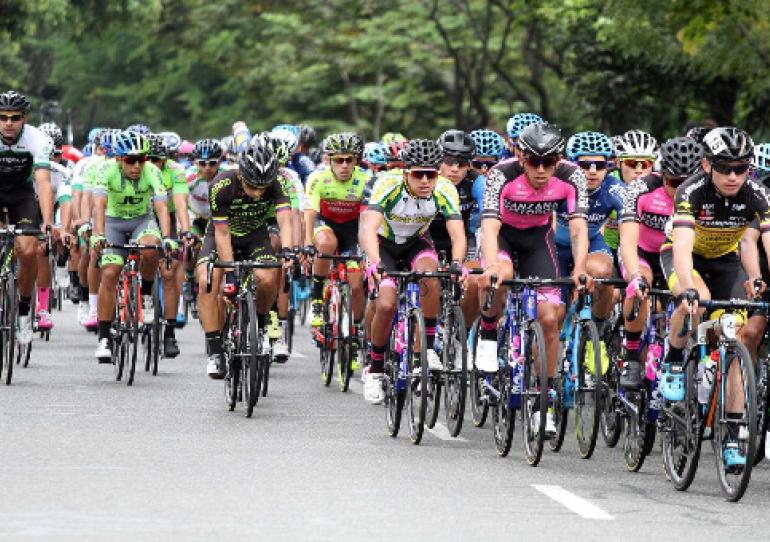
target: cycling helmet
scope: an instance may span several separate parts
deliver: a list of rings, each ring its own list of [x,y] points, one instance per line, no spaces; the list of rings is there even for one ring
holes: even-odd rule
[[[5,111],[14,111],[26,114],[29,112],[31,106],[26,96],[11,90],[0,94],[0,110]]]
[[[149,150],[148,155],[154,158],[167,158],[167,150],[164,139],[160,134],[151,134],[147,136],[149,144]]]
[[[559,155],[564,149],[565,143],[560,128],[552,124],[545,122],[540,123],[531,124],[524,129],[520,134],[518,140],[518,145],[522,152],[536,156]]]
[[[442,147],[445,155],[458,158],[469,160],[474,156],[476,147],[473,138],[467,133],[460,130],[447,130],[437,140],[438,144]]]
[[[94,151],[94,144],[92,143],[87,143],[83,148],[82,153],[83,157],[88,157],[92,155]]]
[[[131,131],[123,131],[114,135],[114,140],[112,146],[112,150],[118,157],[145,155],[149,153],[150,147],[149,140],[145,135]]]
[[[101,133],[106,129],[104,128],[96,127],[91,129],[88,133],[87,138],[87,142],[90,143],[94,143],[99,144],[97,140],[96,142],[97,137],[101,135]]]
[[[690,137],[700,144],[702,144],[704,136],[712,129],[701,126],[697,126],[692,128],[687,132],[686,136]]]
[[[397,162],[401,161],[401,153],[408,143],[408,139],[403,141],[394,141],[390,143],[384,145],[385,149],[384,151],[386,162]]]
[[[608,136],[598,132],[578,132],[569,139],[566,146],[566,153],[569,160],[574,161],[583,156],[599,155],[603,156],[607,159],[611,158],[615,152],[613,143]]]
[[[40,130],[51,139],[55,148],[59,148],[64,144],[64,140],[62,131],[60,127],[54,123],[50,122],[41,124],[38,128]]]
[[[539,115],[532,113],[518,113],[509,118],[507,122],[506,129],[507,133],[510,138],[518,138],[523,129],[530,125],[543,122],[543,120]]]
[[[317,165],[322,163],[323,159],[323,153],[321,148],[315,147],[310,150],[308,155],[311,160]]]
[[[357,134],[350,132],[342,132],[327,136],[323,144],[324,152],[329,155],[340,154],[349,154],[360,155],[363,150],[363,141]]]
[[[299,140],[301,136],[301,130],[299,126],[290,124],[280,124],[273,127],[270,131],[285,130],[289,131]]]
[[[299,125],[300,131],[299,141],[306,145],[311,145],[316,142],[317,136],[314,128],[308,125],[301,124]]]
[[[230,135],[221,138],[221,143],[224,150],[229,154],[236,154],[234,138]]]
[[[384,145],[388,145],[392,143],[406,143],[408,140],[404,135],[398,132],[387,132],[382,136],[381,141]]]
[[[762,177],[766,176],[770,174],[770,143],[763,143],[755,146],[754,153],[753,165],[759,176]]]
[[[655,157],[658,149],[658,144],[656,139],[646,132],[639,130],[630,130],[617,137],[616,141],[616,155],[621,158],[626,157]]]
[[[282,152],[286,153],[286,162],[295,153],[299,141],[292,131],[285,129],[279,129],[269,132],[267,135],[272,139],[280,142],[285,148]]]
[[[279,165],[276,157],[272,150],[267,145],[255,144],[250,144],[238,156],[238,163],[240,175],[247,184],[253,187],[263,187],[272,184],[276,179]]]
[[[505,151],[505,142],[502,136],[493,130],[482,129],[472,131],[470,135],[475,144],[475,152],[476,156],[492,156],[500,158]]]
[[[444,156],[444,152],[442,148],[436,141],[425,139],[413,139],[407,143],[400,156],[406,167],[421,167],[438,168]]]
[[[711,130],[703,137],[704,154],[711,161],[731,161],[746,160],[752,158],[754,154],[754,144],[752,139],[749,134],[738,128],[734,127],[719,127]]]
[[[99,146],[104,150],[108,157],[114,156],[114,146],[118,135],[122,133],[122,131],[117,129],[105,129],[100,134],[94,144]]]
[[[148,126],[140,123],[136,123],[138,124],[133,124],[127,127],[125,131],[138,133],[142,135],[147,136],[152,133]]]
[[[273,132],[262,132],[253,136],[251,140],[251,145],[258,145],[270,148],[273,152],[280,166],[283,166],[287,163],[291,156],[290,150],[285,140],[278,137],[275,137]],[[287,130],[279,130],[279,132],[283,132],[290,138],[291,142],[296,142],[296,140],[291,132]]]
[[[702,146],[694,139],[690,137],[677,137],[666,141],[660,148],[661,159],[660,164],[662,171],[674,177],[688,177],[696,172],[700,167],[703,154]]]
[[[370,142],[365,144],[363,154],[363,160],[369,164],[375,166],[385,166],[387,162],[385,153],[386,149],[386,146],[378,142]]]
[[[196,142],[193,153],[195,159],[211,160],[214,159],[221,159],[223,154],[223,148],[220,142],[214,139],[203,139]]]
[[[164,140],[166,148],[169,153],[177,153],[182,142],[182,140],[178,133],[174,132],[166,131],[168,132],[160,132],[159,134]]]

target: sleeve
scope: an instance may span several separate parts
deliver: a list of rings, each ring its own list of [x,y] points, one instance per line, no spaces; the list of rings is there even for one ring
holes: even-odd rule
[[[38,130],[35,130],[31,147],[33,158],[33,167],[36,169],[50,169],[50,157],[53,151],[53,148],[51,140]]]
[[[212,222],[216,225],[227,224],[230,209],[232,178],[225,176],[221,176],[214,179],[209,191],[209,196]]]
[[[696,214],[698,205],[696,193],[695,189],[703,183],[697,182],[692,184],[686,183],[680,186],[677,190],[675,195],[674,212],[672,219],[672,228],[684,227],[685,228],[694,228],[696,223]]]
[[[613,178],[608,190],[612,209],[616,211],[617,216],[621,216],[623,212],[625,203],[625,197],[627,189],[625,184]]]
[[[277,213],[291,210],[290,198],[281,182],[276,178],[273,182],[271,189],[274,196],[275,212]]]
[[[639,221],[639,215],[637,211],[638,201],[640,196],[647,192],[647,183],[642,179],[636,179],[625,191],[625,195],[623,202],[622,211],[618,214],[620,223]]]
[[[434,192],[434,196],[437,206],[438,211],[445,217],[447,221],[452,220],[462,220],[459,197],[456,187],[448,180],[443,179],[438,183],[437,188]]]
[[[305,202],[308,209],[313,209],[316,213],[320,212],[320,187],[322,184],[320,180],[321,176],[320,172],[312,173],[307,181]]]
[[[146,165],[144,171],[149,171],[148,179],[152,193],[152,202],[163,201],[167,201],[167,193],[164,187],[161,171],[157,167],[147,168]]]
[[[105,161],[98,166],[100,167],[92,167],[88,175],[88,185],[90,190],[94,196],[100,196],[107,197],[110,177],[116,171],[117,167],[115,163]]]
[[[172,194],[189,194],[189,188],[185,174],[184,169],[177,165],[172,171],[172,177],[173,181],[172,188]]]
[[[567,208],[569,215],[569,219],[578,218],[587,219],[589,210],[589,198],[586,178],[584,172],[578,167],[565,164],[565,172],[567,176],[566,180],[574,189],[574,202],[568,201]],[[557,177],[563,178],[559,173],[557,169]]]
[[[401,184],[400,180],[397,182],[394,181],[394,176],[380,176],[372,188],[372,193],[369,200],[368,210],[376,211],[385,214],[386,209],[393,198],[394,191],[398,191]]]
[[[298,209],[298,202],[296,186],[291,176],[283,173],[279,173],[278,179],[281,185],[287,195],[289,199],[289,204],[291,209]]]
[[[70,184],[66,182],[60,182],[57,188],[56,201],[59,203],[63,203],[71,201],[72,195],[72,190]]]
[[[755,191],[757,204],[756,219],[759,223],[759,228],[760,234],[770,233],[770,195],[765,187],[757,183],[751,183],[755,187]]]
[[[493,168],[485,179],[482,205],[481,218],[491,218],[501,220],[500,209],[500,198],[503,186],[507,183],[506,177],[500,169]]]

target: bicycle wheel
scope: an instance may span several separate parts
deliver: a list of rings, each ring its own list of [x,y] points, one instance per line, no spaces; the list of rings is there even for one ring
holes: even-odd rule
[[[640,470],[651,447],[649,443],[650,433],[654,436],[648,420],[648,394],[645,382],[639,392],[626,392],[626,400],[633,405],[633,408],[625,407],[627,413],[623,436],[623,449],[626,468],[631,472],[636,472]]]
[[[492,414],[494,440],[497,454],[501,457],[507,456],[511,448],[513,432],[515,427],[513,401],[512,364],[518,361],[511,358],[514,354],[509,347],[512,342],[510,334],[512,329],[507,325],[501,343],[502,351],[498,352],[498,358],[502,357],[507,362],[493,377],[493,386],[499,391],[499,395],[493,403],[491,408]]]
[[[154,309],[153,322],[151,325],[151,334],[152,338],[151,345],[151,365],[152,375],[156,376],[158,372],[158,365],[160,357],[161,331],[161,326],[163,319],[159,289],[159,280],[156,280],[152,290],[153,303]]]
[[[442,339],[442,357],[445,370],[443,386],[444,401],[447,427],[451,436],[456,437],[460,434],[463,424],[466,398],[468,373],[467,366],[467,335],[463,313],[459,306],[454,305],[452,310],[448,311],[444,327],[444,335]]]
[[[549,446],[552,452],[559,452],[563,444],[567,427],[570,409],[566,407],[567,397],[571,398],[574,404],[574,386],[571,379],[571,371],[565,369],[571,361],[567,357],[566,345],[573,339],[569,337],[566,342],[561,340],[559,348],[557,371],[554,380],[554,387],[555,395],[553,399],[554,419],[556,427],[556,434],[549,442]]]
[[[337,321],[337,336],[335,340],[337,351],[338,382],[340,391],[347,392],[349,388],[349,384],[353,373],[352,368],[353,327],[352,298],[349,284],[340,284],[338,316]]]
[[[406,347],[407,359],[407,408],[411,442],[418,445],[422,439],[426,418],[429,372],[427,361],[427,340],[425,334],[424,318],[420,309],[415,308],[410,312]]]
[[[324,323],[322,327],[323,338],[323,342],[320,346],[321,377],[324,385],[328,387],[332,379],[336,346],[334,339],[333,327],[331,323],[336,321],[337,314],[336,289],[333,289],[328,302],[324,304],[323,314],[324,316]]]
[[[2,306],[0,307],[2,311],[0,323],[2,330],[0,336],[2,340],[2,361],[5,384],[10,385],[12,380],[15,351],[15,336],[16,314],[17,303],[16,302],[16,289],[15,280],[11,275],[7,275],[2,280],[3,291],[1,300]]]
[[[735,502],[741,499],[750,480],[755,452],[757,425],[756,417],[757,407],[755,375],[752,361],[747,349],[742,343],[736,342],[727,346],[724,357],[726,378],[717,379],[716,408],[714,415],[714,437],[712,443],[716,459],[717,473],[724,496],[728,501]],[[741,466],[731,466],[727,464],[725,446],[728,442],[735,443],[746,463]],[[743,401],[738,400],[741,418],[729,417],[728,409],[729,399],[737,400],[735,396],[742,387]],[[740,387],[730,389],[731,371],[740,379]]]
[[[403,381],[400,377],[400,362],[401,354],[400,350],[396,347],[397,341],[401,341],[402,337],[397,337],[399,325],[395,322],[391,328],[389,344],[385,357],[383,387],[384,385],[384,402],[386,414],[386,419],[389,435],[394,438],[398,435],[400,429],[402,412],[405,400],[405,390],[403,386]]]
[[[262,386],[262,372],[260,364],[260,344],[258,332],[256,308],[253,295],[250,290],[246,295],[244,304],[240,310],[239,341],[238,355],[242,360],[242,364],[244,375],[243,381],[244,391],[244,400],[246,404],[246,417],[252,417],[254,406],[257,404]]]
[[[125,384],[130,387],[133,383],[139,346],[139,305],[141,301],[138,279],[135,275],[131,277],[129,284],[129,294],[128,305],[125,312],[125,322],[123,323],[125,327],[125,334],[124,339],[126,343],[125,378]]]
[[[536,321],[529,324],[527,347],[525,353],[524,372],[523,376],[524,382],[522,413],[522,432],[524,440],[525,456],[530,466],[537,466],[542,456],[543,446],[545,438],[546,415],[548,402],[548,389],[545,379],[547,375],[547,361],[543,331],[540,323]],[[542,376],[542,385],[538,383],[535,367],[539,369],[538,373]],[[540,415],[535,418],[533,409],[537,405]],[[539,417],[539,423],[535,426],[534,421]]]
[[[595,372],[601,373],[601,360],[600,341],[598,331],[594,322],[589,320],[579,324],[581,327],[580,342],[578,346],[578,363],[576,379],[575,400],[575,416],[576,434],[580,456],[584,459],[590,458],[595,448],[597,436],[602,403],[600,377],[591,374],[590,368],[593,367]],[[592,355],[593,359],[586,359]]]
[[[295,318],[296,310],[292,308],[288,312],[286,323],[286,340],[289,354],[293,353],[293,341],[295,329]]]
[[[768,387],[768,361],[766,357],[765,359],[759,359],[756,365],[756,375],[755,375],[757,394],[757,431],[758,431],[755,448],[754,462],[754,466],[760,463],[765,457],[765,443],[767,430],[770,426],[770,416],[768,416],[768,411],[770,395],[770,390]]]
[[[236,354],[238,348],[236,335],[237,317],[237,311],[231,307],[226,308],[225,322],[222,335],[223,337],[223,355],[225,359],[226,367],[226,375],[224,380],[225,396],[227,406],[230,411],[233,411],[238,401],[240,382],[240,372],[241,370],[240,359]]]
[[[618,410],[619,369],[618,364],[622,347],[622,338],[617,323],[604,339],[610,363],[607,372],[601,376],[603,396],[602,406],[600,416],[600,431],[606,445],[611,448],[615,447],[619,441],[623,428],[623,419]]]
[[[663,410],[660,417],[662,440],[662,452],[664,468],[667,477],[678,491],[686,491],[693,482],[699,461],[704,424],[703,423],[701,406],[697,397],[697,379],[696,374],[697,362],[697,350],[693,349],[684,367],[685,379],[685,401],[678,402]]]
[[[472,420],[476,427],[483,427],[487,418],[489,407],[488,403],[483,392],[486,376],[476,369],[475,358],[479,338],[480,326],[480,318],[477,318],[472,327],[470,336],[471,338],[470,344],[471,366],[469,371],[470,387],[470,401]]]

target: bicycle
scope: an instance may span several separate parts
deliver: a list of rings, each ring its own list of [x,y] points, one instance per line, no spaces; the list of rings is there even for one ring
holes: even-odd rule
[[[39,333],[42,339],[48,341],[50,338],[50,330],[40,330],[38,326],[39,318],[37,307],[37,295],[32,295],[30,302],[30,314],[32,321],[32,325],[33,335]],[[29,366],[31,356],[32,340],[28,344],[16,343],[16,364],[25,368]],[[38,237],[38,239],[46,242],[46,253],[50,254],[52,244],[51,229],[49,225],[45,232],[37,230],[31,230],[30,234]],[[49,294],[49,305],[51,299]],[[50,304],[48,308],[50,310]]]
[[[690,342],[682,369],[685,385],[685,398],[681,401],[663,401],[658,424],[663,437],[663,459],[666,475],[677,490],[684,491],[692,484],[699,461],[702,440],[712,440],[721,490],[728,501],[735,502],[740,500],[748,486],[756,453],[758,404],[756,395],[755,370],[748,350],[736,337],[736,315],[727,311],[717,318],[705,321],[697,326],[695,340]],[[754,310],[768,315],[770,303],[732,299],[728,301],[701,301],[699,305],[708,310]],[[735,400],[737,395],[742,395],[742,414],[729,416],[727,410],[729,373],[734,363],[739,372],[740,386],[732,389],[730,399]],[[745,459],[745,465],[729,465],[725,456],[730,450],[742,454]],[[716,333],[716,349],[710,349],[709,331]],[[700,382],[698,375],[699,360],[705,360]],[[691,326],[692,317],[687,315],[683,333]],[[714,384],[709,387],[709,376]],[[699,391],[704,391],[703,397],[699,397]]]
[[[141,341],[144,353],[145,366],[144,368],[145,372],[151,372],[152,376],[157,376],[158,372],[159,360],[162,356],[161,351],[161,345],[167,323],[164,317],[162,278],[158,271],[151,292],[153,311],[152,323],[143,323],[141,330]],[[168,252],[164,252],[164,259],[167,269],[170,269],[172,265],[172,255]]]
[[[286,325],[285,337],[290,355],[293,350],[293,341],[295,330],[295,320],[298,315],[300,320],[300,325],[304,325],[306,315],[310,297],[310,283],[309,278],[304,272],[298,260],[295,260],[289,283],[289,306]]]
[[[199,319],[198,300],[198,286],[193,273],[189,272],[185,268],[185,279],[182,288],[183,313],[186,322],[190,316],[195,319]],[[195,235],[195,242],[184,250],[182,266],[186,267],[184,263],[194,259],[197,247],[200,243],[200,239]]]
[[[319,345],[322,383],[326,386],[330,385],[334,370],[335,356],[337,360],[338,385],[341,392],[347,392],[353,372],[352,364],[354,351],[353,346],[358,332],[355,328],[352,304],[352,293],[347,274],[351,271],[350,263],[360,263],[364,257],[357,256],[316,254],[317,258],[331,260],[333,264],[324,290],[323,325],[316,332],[316,340]]]
[[[213,252],[207,266],[207,292],[211,292],[213,268],[233,269],[238,287],[231,290],[225,289],[225,295],[228,300],[225,307],[225,318],[222,332],[224,356],[226,361],[225,396],[229,410],[233,411],[238,402],[244,401],[246,417],[251,417],[261,391],[264,366],[269,362],[269,353],[264,352],[264,335],[266,331],[259,327],[256,310],[256,290],[251,270],[283,267],[280,263],[260,261],[221,261],[217,259]]]

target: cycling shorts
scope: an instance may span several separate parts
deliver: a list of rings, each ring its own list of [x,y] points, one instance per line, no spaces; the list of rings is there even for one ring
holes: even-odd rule
[[[433,240],[434,245],[436,252],[441,256],[443,252],[443,261],[450,261],[452,253],[451,240],[447,238],[442,238],[439,240]],[[473,261],[478,261],[479,253],[477,246],[476,235],[470,235],[466,237],[467,246],[465,262]]]
[[[30,190],[17,190],[9,192],[0,192],[0,211],[7,209],[7,215],[9,223],[18,227],[30,228],[41,224],[41,213],[38,200],[36,194]],[[0,212],[0,221],[5,220],[5,212]]]
[[[559,267],[559,274],[562,278],[571,276],[574,266],[574,261],[571,246],[567,246],[556,244]],[[589,255],[597,253],[602,254],[613,260],[612,252],[602,235],[597,235],[589,240]],[[561,300],[566,303],[569,298],[571,288],[567,287],[561,287]]]
[[[356,253],[358,245],[358,232],[359,220],[354,220],[343,223],[337,223],[326,220],[317,213],[313,230],[313,240],[315,243],[316,235],[322,230],[329,230],[333,233],[337,240],[337,251],[341,254],[347,252]]]
[[[415,269],[416,263],[419,259],[428,258],[433,260],[438,264],[438,257],[430,237],[426,234],[416,239],[404,244],[397,244],[378,235],[380,258],[380,262],[385,271],[396,271],[411,270]],[[380,288],[385,287],[389,287],[396,288],[396,282],[391,278],[385,277],[380,284]]]
[[[499,259],[511,261],[514,266],[514,273],[520,278],[558,279],[560,275],[554,240],[554,233],[551,224],[523,229],[513,228],[504,224],[500,228],[498,239]],[[560,289],[556,287],[543,287],[538,289],[538,302],[561,303]]]
[[[115,244],[127,244],[130,242],[137,242],[143,237],[148,236],[161,241],[161,233],[155,220],[152,214],[127,220],[111,217],[105,217],[105,235],[107,242]],[[100,261],[100,266],[109,265],[117,265],[122,266],[128,253],[125,249],[108,248],[102,251]]]
[[[231,240],[233,255],[235,261],[253,260],[254,261],[276,262],[278,261],[273,250],[270,235],[266,227],[253,232],[246,236],[238,237],[231,236]],[[214,227],[209,227],[205,236],[198,260],[196,264],[207,263],[216,247]]]
[[[192,220],[191,227],[192,233],[200,237],[205,236],[208,228],[209,220],[205,218],[198,217]]]
[[[693,253],[693,277],[701,277],[714,300],[745,299],[744,283],[747,277],[737,253],[730,253],[716,258],[707,258]],[[673,267],[673,249],[661,250],[660,259],[660,264],[667,281],[668,287],[673,291],[678,281]]]
[[[663,289],[668,288],[666,278],[661,267],[661,256],[659,253],[655,253],[644,250],[638,246],[637,250],[639,265],[647,268],[651,270],[653,279],[653,287],[659,287]],[[623,265],[622,259],[619,254],[621,274],[625,277],[625,268]]]

